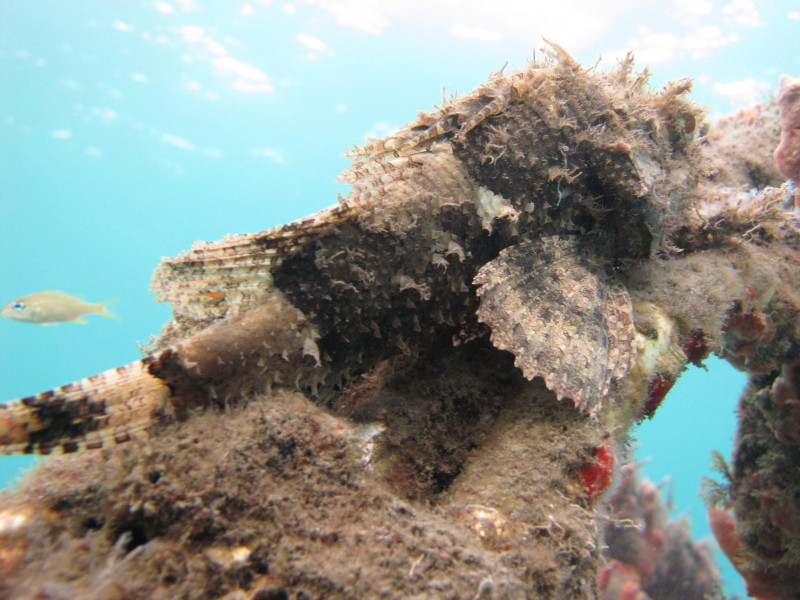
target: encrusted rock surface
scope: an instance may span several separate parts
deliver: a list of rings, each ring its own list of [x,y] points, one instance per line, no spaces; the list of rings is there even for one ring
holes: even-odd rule
[[[711,492],[711,521],[721,546],[760,598],[790,598],[798,578],[798,407],[800,403],[800,231],[791,184],[780,185],[764,143],[748,157],[731,147],[754,124],[775,137],[774,108],[743,113],[711,135],[683,80],[651,93],[629,59],[609,74],[586,70],[553,44],[549,61],[509,75],[494,74],[487,83],[392,135],[353,152],[353,167],[344,174],[354,191],[338,205],[282,227],[201,243],[158,267],[154,284],[159,298],[172,303],[174,314],[149,358],[0,407],[0,452],[96,449],[48,460],[0,500],[0,595],[16,598],[202,598],[253,599],[407,598],[672,600],[678,580],[685,599],[722,596],[705,549],[689,541],[685,525],[669,524],[653,485],[636,483],[626,453],[630,424],[653,415],[682,368],[714,352],[752,375],[741,403],[736,453],[726,481]],[[785,92],[778,98],[786,134]]]

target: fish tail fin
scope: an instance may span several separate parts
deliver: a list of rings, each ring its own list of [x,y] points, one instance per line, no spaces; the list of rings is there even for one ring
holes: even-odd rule
[[[101,448],[148,436],[152,425],[187,418],[191,409],[240,397],[246,393],[293,380],[299,388],[301,378],[307,377],[310,386],[322,380],[328,372],[319,368],[319,350],[315,341],[319,336],[304,314],[279,292],[274,289],[268,303],[239,316],[227,318],[179,342],[145,358],[57,388],[0,405],[0,454],[37,453],[43,454],[64,453]]]
[[[116,320],[121,320],[119,316],[107,310],[107,306],[113,302],[114,302],[120,298],[116,296],[102,302],[95,304],[96,313],[107,317]]]
[[[150,373],[149,366],[157,359],[149,357],[42,393],[0,404],[0,454],[47,454],[66,453],[115,445],[139,437],[144,437],[154,415],[167,406],[170,390],[167,384]]]

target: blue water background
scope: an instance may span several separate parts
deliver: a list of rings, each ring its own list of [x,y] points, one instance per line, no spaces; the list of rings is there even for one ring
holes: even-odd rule
[[[348,189],[334,180],[348,162],[340,154],[369,134],[381,136],[441,101],[442,90],[467,92],[508,61],[511,68],[521,67],[541,43],[539,33],[487,41],[458,39],[414,14],[400,17],[377,33],[345,26],[321,3],[291,3],[25,1],[5,0],[0,13],[0,304],[35,291],[58,288],[95,302],[118,296],[110,308],[121,320],[90,316],[88,325],[63,324],[46,327],[0,320],[0,398],[8,399],[38,392],[140,358],[138,343],[146,343],[170,317],[168,307],[155,304],[147,284],[161,256],[174,255],[199,239],[215,240],[230,232],[256,231],[294,219],[331,204]],[[735,423],[734,407],[745,378],[721,361],[710,359],[708,372],[693,369],[682,378],[655,419],[639,428],[639,458],[652,457],[644,469],[655,482],[670,476],[676,513],[689,513],[696,537],[709,535],[697,489],[701,475],[708,474],[711,447],[729,455]],[[782,72],[800,73],[797,53],[798,21],[786,16],[795,2],[774,2],[760,9],[764,26],[736,29],[737,40],[701,59],[673,60],[653,68],[653,86],[684,75],[700,77],[693,96],[718,115],[734,108],[711,84],[750,77],[775,83]],[[587,66],[609,48],[619,48],[646,21],[652,29],[670,21],[651,2],[630,3],[602,34],[570,51]],[[0,457],[0,481],[11,481],[31,460],[27,457]],[[737,575],[726,566],[727,590],[744,593]],[[568,31],[547,31],[548,37],[559,42]]]

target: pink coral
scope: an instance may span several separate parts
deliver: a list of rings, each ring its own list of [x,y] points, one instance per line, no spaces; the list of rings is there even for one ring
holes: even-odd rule
[[[800,78],[783,75],[780,80],[778,96],[778,106],[780,111],[781,131],[780,143],[773,154],[779,169],[784,176],[796,182],[800,181]]]
[[[793,597],[797,584],[797,580],[786,576],[791,574],[791,567],[779,566],[769,570],[748,566],[747,561],[743,558],[742,539],[737,527],[736,518],[723,508],[712,508],[708,514],[709,523],[721,549],[745,580],[748,595],[759,600],[782,600]]]
[[[722,597],[719,588],[719,578],[706,547],[691,540],[688,521],[684,519],[670,520],[668,507],[662,498],[658,487],[648,480],[638,480],[637,465],[627,464],[620,467],[620,480],[609,500],[609,512],[615,517],[606,524],[604,531],[607,565],[597,574],[601,600],[697,600]]]
[[[641,579],[635,566],[617,560],[611,559],[605,568],[601,570],[598,576],[598,585],[603,599],[626,600],[651,600],[649,596],[641,589]]]
[[[797,480],[797,467],[800,451],[800,363],[782,363],[780,372],[754,376],[739,405],[740,420],[732,471],[728,474],[730,496],[721,507],[712,508],[709,513],[709,522],[722,550],[745,579],[749,594],[761,600],[781,600],[798,597],[797,591],[800,584],[800,571],[797,567],[800,550],[800,487]],[[745,313],[731,325],[742,339],[759,337],[760,321],[752,317],[754,313]]]

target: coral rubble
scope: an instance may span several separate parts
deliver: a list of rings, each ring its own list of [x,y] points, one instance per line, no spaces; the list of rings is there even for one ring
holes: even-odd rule
[[[754,124],[776,137],[775,110],[768,105],[712,129],[685,95],[691,86],[685,79],[652,93],[627,59],[611,74],[584,69],[554,44],[548,61],[509,75],[497,73],[475,91],[427,114],[393,136],[356,149],[345,178],[354,188],[338,205],[282,227],[199,244],[157,268],[153,288],[175,311],[147,359],[0,407],[0,450],[76,453],[46,461],[14,491],[0,495],[0,595],[17,598],[444,598],[625,599],[720,598],[719,582],[706,548],[690,541],[685,523],[670,523],[654,485],[636,482],[626,451],[631,423],[652,416],[683,369],[714,352],[753,375],[743,400],[737,449],[728,483],[716,489],[712,523],[724,551],[762,598],[784,598],[796,586],[800,527],[797,519],[800,319],[800,230],[790,184],[781,185],[764,143],[744,159],[735,142]],[[787,92],[778,99],[786,135]]]

